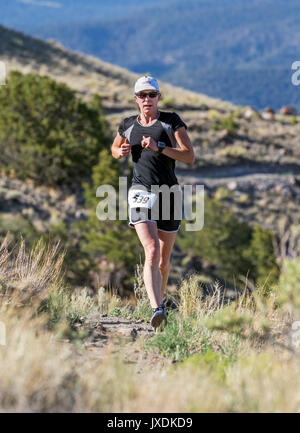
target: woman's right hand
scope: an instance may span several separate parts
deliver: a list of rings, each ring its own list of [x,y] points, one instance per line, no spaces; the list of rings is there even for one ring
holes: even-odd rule
[[[131,146],[127,138],[126,138],[124,143],[122,143],[119,149],[119,152],[120,158],[125,157],[129,155],[131,151]]]

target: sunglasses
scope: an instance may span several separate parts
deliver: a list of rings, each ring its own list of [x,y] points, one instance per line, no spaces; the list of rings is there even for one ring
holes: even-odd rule
[[[157,92],[152,92],[150,93],[141,93],[135,94],[141,99],[145,99],[148,95],[150,98],[154,98],[160,94]]]

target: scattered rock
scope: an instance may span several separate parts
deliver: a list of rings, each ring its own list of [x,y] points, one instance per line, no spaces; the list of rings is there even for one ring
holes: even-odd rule
[[[226,129],[222,129],[221,131],[217,133],[217,135],[220,141],[221,140],[222,140],[230,136],[230,132]]]
[[[266,107],[264,111],[266,113],[275,114],[275,110],[274,109],[270,107]]]
[[[265,208],[267,206],[268,202],[269,201],[265,198],[262,199],[258,201],[257,200],[257,204],[260,208],[261,207]]]
[[[20,191],[11,189],[12,190],[7,190],[6,194],[5,195],[5,199],[8,200],[20,200],[22,196],[22,193]]]
[[[295,193],[292,188],[288,185],[287,185],[277,184],[274,189],[275,193],[279,195],[285,199],[290,199],[294,197],[295,195]]]
[[[276,194],[281,194],[282,190],[282,186],[283,185],[279,184],[275,186],[274,191]]]
[[[51,225],[55,225],[59,223],[60,219],[60,214],[58,210],[54,208],[51,208],[50,211],[50,217],[49,224]]]
[[[249,195],[246,193],[241,193],[238,198],[238,202],[241,204],[242,204],[246,205],[244,204],[249,203]]]
[[[87,217],[87,211],[83,209],[79,209],[81,210],[76,210],[75,214],[75,218],[78,219],[86,219]]]
[[[287,185],[283,187],[281,193],[282,197],[286,200],[288,200],[292,199],[295,195],[294,191],[292,190],[290,186]]]
[[[280,114],[285,116],[286,115],[292,115],[296,116],[298,114],[296,109],[294,107],[290,106],[283,106],[280,110]]]
[[[86,209],[83,208],[82,197],[82,193],[69,195],[70,192],[45,186],[37,186],[29,180],[22,181],[18,179],[13,179],[3,174],[0,178],[0,198],[5,204],[5,208],[11,215],[12,221],[18,213],[30,220],[38,231],[44,232],[52,226],[62,221],[67,225],[76,220],[86,219]]]
[[[274,109],[270,108],[272,107],[267,107],[263,112],[262,114],[262,118],[266,120],[273,120],[275,117],[275,113]]]
[[[33,218],[34,214],[34,208],[30,207],[26,207],[28,208],[23,208],[21,213],[23,213],[21,214],[31,220]]]
[[[207,104],[203,103],[202,103],[199,108],[199,110],[203,112],[203,111],[207,111],[209,110],[209,106]]]
[[[293,176],[291,180],[291,184],[298,186],[300,186],[300,176]]]
[[[133,328],[130,333],[131,336],[135,338],[136,338],[136,337],[138,334],[137,330],[134,328]]]
[[[249,107],[249,109],[248,107],[244,113],[244,116],[246,119],[259,118],[261,117],[258,111],[253,108],[254,107]]]
[[[231,190],[231,191],[236,189],[238,184],[237,183],[236,181],[232,181],[228,183],[227,186],[228,189]]]
[[[72,195],[68,197],[64,200],[64,205],[67,211],[75,211],[76,207],[76,197],[73,195]]]

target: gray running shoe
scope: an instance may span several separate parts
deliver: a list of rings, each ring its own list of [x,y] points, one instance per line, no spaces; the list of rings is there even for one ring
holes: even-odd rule
[[[153,328],[158,328],[161,324],[163,321],[167,322],[167,317],[163,306],[160,306],[154,310],[153,315],[151,319],[151,326],[155,327]]]

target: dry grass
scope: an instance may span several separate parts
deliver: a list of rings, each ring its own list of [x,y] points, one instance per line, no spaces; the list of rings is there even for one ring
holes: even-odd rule
[[[300,369],[298,352],[289,346],[284,330],[292,319],[290,303],[288,312],[278,304],[276,292],[271,296],[244,296],[230,305],[222,305],[221,289],[216,284],[214,296],[206,299],[202,297],[196,275],[183,282],[178,305],[179,311],[170,316],[170,325],[159,337],[165,346],[172,344],[172,329],[176,331],[177,342],[192,341],[196,350],[188,354],[183,361],[165,369],[146,368],[139,374],[135,365],[123,363],[116,354],[107,349],[106,356],[100,361],[91,355],[88,350],[58,339],[58,334],[48,329],[49,313],[37,314],[36,307],[40,300],[49,301],[50,295],[61,302],[66,314],[80,315],[123,308],[117,296],[108,297],[101,289],[96,297],[92,297],[86,292],[62,296],[59,284],[63,280],[60,273],[62,257],[57,246],[46,246],[40,243],[33,251],[27,253],[23,243],[10,249],[6,239],[0,249],[2,300],[0,308],[0,319],[6,326],[7,341],[5,346],[0,346],[0,411],[57,412],[194,412],[282,412],[300,411]],[[141,291],[139,302],[145,302],[141,282],[137,281],[136,292]]]
[[[53,287],[58,287],[61,285],[63,276],[61,270],[64,258],[64,251],[58,254],[60,247],[59,243],[52,245],[44,246],[42,239],[38,241],[32,250],[27,253],[25,249],[25,242],[22,238],[19,244],[13,248],[9,243],[7,235],[2,242],[0,249],[0,261],[1,295],[7,297],[13,297],[21,302],[25,303],[36,298],[40,300],[44,299],[49,293]],[[19,251],[15,252],[17,246]]]

